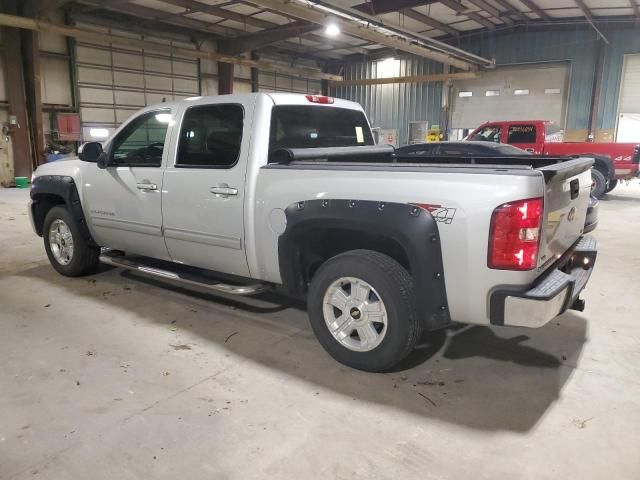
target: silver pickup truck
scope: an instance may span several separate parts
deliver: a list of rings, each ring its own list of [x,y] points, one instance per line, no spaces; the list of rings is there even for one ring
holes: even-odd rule
[[[427,164],[399,163],[391,147],[375,146],[368,120],[359,104],[324,96],[261,93],[195,98],[149,107],[132,116],[104,143],[85,143],[77,159],[43,165],[34,173],[30,210],[35,232],[44,238],[44,245],[52,266],[64,276],[94,274],[100,261],[144,274],[235,295],[250,295],[275,287],[293,296],[306,298],[311,325],[320,343],[336,360],[360,370],[385,371],[399,363],[412,351],[423,332],[445,327],[453,322],[538,328],[569,308],[582,310],[584,302],[578,297],[588,281],[596,256],[596,242],[583,232],[591,185],[591,160],[579,159],[558,163],[508,165],[472,164],[465,161]]]

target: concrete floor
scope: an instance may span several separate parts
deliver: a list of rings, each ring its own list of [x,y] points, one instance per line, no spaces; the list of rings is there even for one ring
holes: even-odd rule
[[[583,314],[571,312],[539,330],[466,327],[436,335],[412,360],[413,368],[390,374],[368,374],[344,368],[328,357],[314,339],[303,311],[275,296],[240,300],[169,287],[106,267],[91,278],[69,279],[56,274],[46,260],[41,239],[32,234],[25,211],[28,191],[0,190],[0,478],[93,479],[205,478],[210,479],[468,479],[640,479],[640,335],[638,286],[640,282],[640,184],[617,188],[601,205],[599,230],[600,257],[586,294],[587,308]]]

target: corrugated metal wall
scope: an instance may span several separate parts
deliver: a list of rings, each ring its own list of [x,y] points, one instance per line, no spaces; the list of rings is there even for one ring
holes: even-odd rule
[[[591,99],[598,53],[598,36],[593,30],[577,29],[569,31],[526,32],[498,35],[487,34],[484,38],[464,41],[459,47],[487,58],[495,58],[498,65],[510,65],[562,61],[570,61],[571,68],[566,129],[587,129],[591,110]],[[343,87],[335,89],[331,94],[362,103],[370,117],[374,126],[399,129],[402,142],[406,140],[407,121],[412,120],[427,120],[431,123],[437,123],[440,112],[441,83],[355,87]],[[620,80],[624,55],[630,53],[640,53],[640,29],[614,28],[604,31],[612,44],[606,48],[603,80],[597,126],[601,129],[615,128]],[[402,61],[402,75],[441,72],[441,66],[422,59],[410,58]],[[376,62],[369,62],[346,66],[345,78],[376,78]]]
[[[427,121],[431,124],[439,124],[442,98],[442,85],[439,81],[431,83],[394,84],[365,86],[348,86],[332,88],[330,94],[336,97],[348,99],[362,104],[370,120],[372,127],[389,128],[398,129],[399,144],[407,143],[409,121]],[[424,59],[414,58],[401,59],[399,67],[399,76],[422,75],[442,73],[442,65]],[[348,65],[344,74],[345,79],[355,79],[378,78],[379,61]]]
[[[598,51],[597,34],[591,30],[578,30],[565,32],[527,32],[500,36],[496,38],[490,37],[483,41],[463,44],[463,48],[481,55],[487,58],[495,58],[498,65],[506,65],[567,60],[571,62],[571,69],[566,129],[587,129],[591,107],[591,98]]]
[[[607,49],[604,65],[604,74],[601,91],[599,111],[597,120],[600,128],[607,129],[614,129],[616,125],[618,110],[618,102],[621,78],[624,60],[624,55],[629,54],[640,53],[640,29],[622,29],[608,32],[607,35],[612,45]]]

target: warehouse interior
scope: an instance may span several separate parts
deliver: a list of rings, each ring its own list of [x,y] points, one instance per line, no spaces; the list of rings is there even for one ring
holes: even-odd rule
[[[28,213],[29,183],[38,166],[74,159],[85,142],[105,142],[145,106],[202,97],[236,94],[286,92],[350,100],[363,106],[377,143],[400,147],[429,139],[461,141],[484,122],[545,120],[561,128],[565,143],[640,144],[640,3],[630,0],[0,0],[0,354],[0,479],[151,478],[443,478],[639,478],[640,369],[637,283],[640,259],[635,241],[640,234],[640,180],[629,175],[599,201],[598,262],[585,293],[585,311],[569,311],[538,329],[461,324],[427,334],[403,368],[378,374],[357,371],[333,361],[315,341],[303,303],[274,292],[243,298],[165,283],[107,266],[89,277],[66,278],[51,269],[40,237],[33,232]]]

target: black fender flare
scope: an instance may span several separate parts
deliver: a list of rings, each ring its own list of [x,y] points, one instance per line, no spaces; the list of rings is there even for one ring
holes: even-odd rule
[[[589,158],[593,158],[594,162],[593,168],[594,168],[602,172],[608,182],[615,178],[615,167],[613,161],[610,156],[606,155],[589,153],[578,155],[574,157],[576,158],[584,157]]]
[[[402,248],[408,260],[416,292],[418,314],[427,328],[432,329],[451,324],[447,300],[440,237],[436,220],[427,210],[408,204],[347,199],[316,199],[296,202],[284,209],[287,221],[285,230],[278,239],[278,251],[280,272],[283,284],[286,290],[295,295],[302,295],[305,291],[304,274],[301,270],[302,258],[300,239],[311,231],[320,232],[331,229],[347,230],[355,233],[364,232],[392,240]]]
[[[35,229],[39,236],[43,236],[43,230],[44,218],[47,212],[40,208],[40,200],[44,197],[56,196],[62,199],[65,205],[76,220],[83,235],[89,242],[93,246],[97,246],[90,233],[86,221],[75,182],[73,178],[69,176],[57,175],[42,175],[34,178],[32,184],[30,195],[32,202],[31,206]]]

